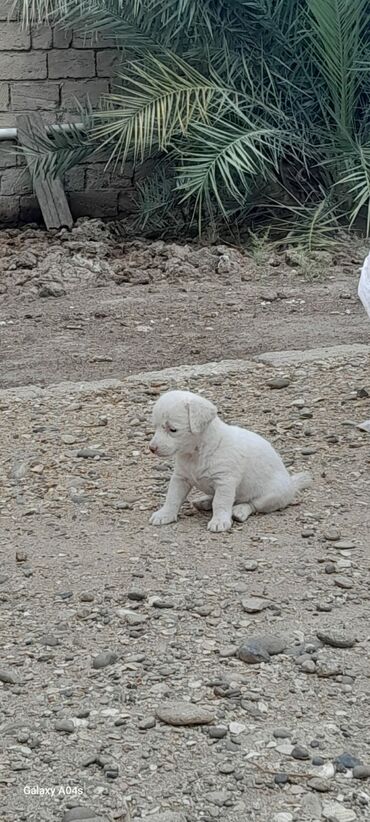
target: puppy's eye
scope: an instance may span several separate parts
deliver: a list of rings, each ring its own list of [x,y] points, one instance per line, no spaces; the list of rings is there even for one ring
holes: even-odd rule
[[[172,427],[169,427],[169,431],[172,433],[176,433],[177,431],[177,429]]]

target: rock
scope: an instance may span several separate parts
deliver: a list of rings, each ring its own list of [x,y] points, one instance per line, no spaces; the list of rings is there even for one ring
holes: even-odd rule
[[[294,817],[293,816],[290,812],[277,812],[272,818],[272,822],[293,822]]]
[[[156,720],[155,716],[150,716],[146,718],[139,721],[138,726],[139,730],[148,730],[154,728],[156,724]]]
[[[283,772],[279,772],[275,774],[274,780],[275,784],[282,785],[286,784],[289,782],[289,778],[287,774]]]
[[[156,813],[149,816],[150,822],[186,822],[186,818],[184,814],[180,812],[164,811],[165,812]],[[126,820],[122,820],[122,822],[126,822]],[[135,822],[135,820],[132,821]]]
[[[343,807],[343,805],[338,802],[334,801],[324,801],[322,811],[322,815],[323,819],[329,820],[331,822],[354,822],[357,818],[356,814],[353,810]]]
[[[5,684],[11,684],[13,685],[18,684],[18,680],[15,674],[14,673],[8,670],[4,669],[0,669],[0,682],[2,682]]]
[[[235,766],[233,763],[229,762],[224,762],[219,765],[218,769],[219,773],[221,773],[227,775],[233,773],[235,770]]]
[[[71,809],[65,812],[62,818],[62,822],[78,822],[81,820],[86,820],[86,822],[103,822],[103,818],[97,815],[92,809],[80,806]]]
[[[59,732],[64,732],[70,734],[75,732],[75,726],[73,720],[61,719],[55,722],[54,729]]]
[[[270,655],[266,649],[263,645],[255,641],[251,640],[247,641],[240,646],[238,650],[238,656],[240,660],[249,664],[257,664],[263,662],[270,662]]]
[[[28,558],[28,556],[26,552],[22,550],[17,550],[16,553],[16,562],[19,563],[27,562]]]
[[[217,739],[222,739],[226,737],[227,735],[227,727],[223,726],[214,726],[209,728],[208,734],[210,738]]]
[[[294,745],[291,755],[294,759],[301,760],[306,760],[310,759],[310,755],[307,749],[302,746],[298,745]]]
[[[315,662],[311,659],[306,659],[300,660],[298,657],[297,664],[298,664],[300,669],[303,673],[312,674],[316,672],[316,666]]]
[[[96,656],[93,660],[92,667],[95,669],[101,669],[113,664],[117,661],[118,657],[115,653],[108,651],[106,652],[102,652]]]
[[[334,541],[334,542],[339,540],[341,535],[339,530],[337,528],[333,527],[328,529],[324,532],[323,536],[325,540],[330,541]]]
[[[370,766],[364,765],[356,765],[353,769],[353,777],[356,779],[366,779],[370,778]]]
[[[319,677],[323,678],[327,678],[337,676],[342,674],[342,670],[338,661],[334,659],[318,659],[316,663],[316,672]]]
[[[242,566],[242,570],[248,572],[252,572],[258,569],[258,562],[254,560],[244,560]]]
[[[335,585],[340,588],[345,589],[350,589],[353,587],[353,583],[351,579],[349,577],[343,576],[336,576],[334,580]]]
[[[331,790],[331,786],[330,782],[321,778],[315,777],[307,782],[307,786],[313,790],[320,793],[325,793]]]
[[[334,760],[334,764],[336,768],[339,772],[343,772],[344,770],[348,770],[360,765],[362,766],[361,761],[355,756],[348,752],[344,752],[338,756]]]
[[[224,791],[213,791],[206,793],[205,798],[208,802],[215,805],[220,807],[224,806],[231,797],[231,795],[228,791]]]
[[[341,540],[335,542],[332,547],[338,550],[345,550],[343,551],[349,550],[353,550],[357,547],[356,546],[353,542],[349,541]]]
[[[235,722],[230,722],[229,726],[229,730],[231,734],[235,736],[239,735],[244,731],[246,730],[246,726],[242,723],[241,723],[234,721]]]
[[[277,377],[267,382],[267,384],[269,388],[278,390],[289,386],[291,381],[290,378],[286,377]]]
[[[146,593],[142,591],[140,591],[136,589],[137,590],[132,590],[127,593],[127,596],[129,600],[134,601],[142,601],[146,599]]]
[[[273,730],[273,734],[274,738],[281,739],[285,739],[290,738],[291,734],[287,729],[281,728],[277,728]]]
[[[98,457],[104,456],[104,452],[103,452],[97,448],[91,448],[88,447],[80,449],[77,452],[77,457],[85,459],[94,459]]]
[[[258,597],[249,597],[251,598],[246,598],[242,600],[242,607],[244,611],[251,614],[260,612],[264,610],[269,607],[270,603],[268,600]]]
[[[335,648],[349,648],[353,647],[356,641],[354,637],[350,635],[343,628],[342,630],[329,628],[327,629],[319,630],[316,634],[319,640],[325,644]]]
[[[210,711],[192,703],[171,701],[160,704],[156,711],[156,715],[159,719],[167,724],[175,726],[187,726],[209,724],[214,721],[215,716]]]
[[[60,643],[59,639],[56,637],[52,635],[47,634],[47,635],[42,636],[40,640],[41,644],[51,647],[55,647],[59,645]]]

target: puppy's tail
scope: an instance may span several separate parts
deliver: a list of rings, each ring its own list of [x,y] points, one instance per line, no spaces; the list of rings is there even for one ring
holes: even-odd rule
[[[292,476],[291,480],[294,493],[295,494],[302,490],[306,489],[312,485],[313,480],[312,475],[308,472],[302,472]]]

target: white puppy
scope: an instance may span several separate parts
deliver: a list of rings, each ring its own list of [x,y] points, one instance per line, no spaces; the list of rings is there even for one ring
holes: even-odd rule
[[[192,487],[196,487],[208,495],[195,504],[199,510],[213,510],[213,515],[208,525],[209,531],[218,532],[230,530],[233,518],[242,523],[254,512],[269,512],[284,508],[293,502],[297,492],[311,485],[311,477],[307,472],[291,476],[286,469],[280,457],[270,443],[257,434],[235,426],[229,426],[218,417],[216,407],[205,398],[186,391],[169,391],[159,398],[153,409],[153,422],[156,430],[148,448],[159,457],[175,457],[175,469],[171,478],[164,505],[150,519],[151,524],[162,525],[176,521],[180,509]]]

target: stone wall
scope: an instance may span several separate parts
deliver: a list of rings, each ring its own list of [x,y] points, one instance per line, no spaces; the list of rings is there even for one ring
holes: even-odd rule
[[[115,70],[118,65],[118,56],[113,42],[95,40],[87,42],[79,34],[41,26],[30,31],[24,30],[15,18],[9,19],[10,0],[0,0],[0,127],[12,127],[16,125],[17,114],[38,111],[46,124],[65,123],[78,120],[75,101],[83,102],[88,97],[94,105],[101,95],[110,90]],[[129,167],[122,176],[104,174],[104,163],[82,163],[66,175],[65,185],[74,217],[86,215],[112,218],[126,214],[131,210],[133,189]],[[15,142],[0,142],[0,224],[13,224],[41,219],[37,201],[33,195],[31,183],[23,158],[14,153]]]

